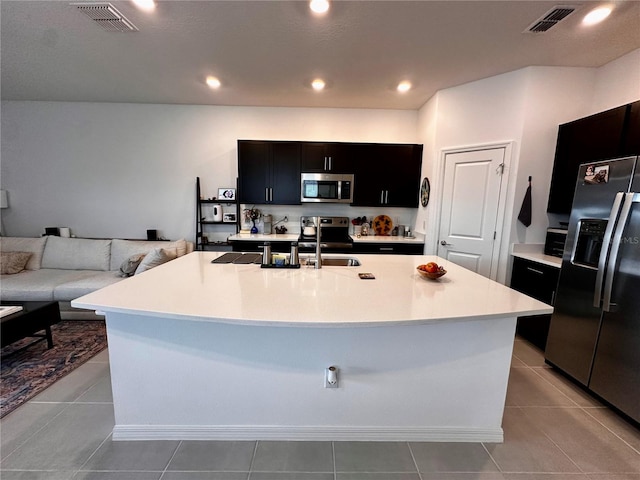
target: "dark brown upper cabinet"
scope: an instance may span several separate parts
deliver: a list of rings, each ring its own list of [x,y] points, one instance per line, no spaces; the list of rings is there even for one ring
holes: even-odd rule
[[[603,160],[625,155],[625,151],[638,154],[637,141],[633,141],[629,135],[629,113],[632,105],[625,105],[564,124],[559,126],[554,164],[547,210],[549,213],[564,214],[570,214],[579,167],[581,163]]]
[[[360,144],[357,150],[354,186],[354,206],[383,206],[416,208],[418,205],[422,157],[422,145],[404,144]]]
[[[302,142],[302,151],[301,170],[305,173],[353,173],[354,169],[354,160],[357,148],[354,144],[344,143],[310,142]]]
[[[239,202],[250,204],[272,204],[291,205],[300,204],[300,168],[301,148],[299,142],[278,142],[270,141],[238,140],[238,147]]]
[[[628,105],[627,117],[625,127],[625,132],[623,140],[623,145],[621,154],[624,156],[631,155],[640,155],[640,100]]]
[[[382,206],[416,208],[418,204],[423,145],[407,144],[377,144],[326,142],[299,142],[238,140],[238,198],[240,203],[255,204],[300,204],[300,173],[354,173],[354,206]]]

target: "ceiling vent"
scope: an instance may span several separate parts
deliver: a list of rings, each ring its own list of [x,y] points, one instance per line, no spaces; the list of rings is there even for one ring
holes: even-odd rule
[[[75,7],[99,25],[105,30],[111,32],[127,32],[138,31],[138,28],[115,8],[111,3],[101,2],[84,2],[82,3],[71,3],[70,5]]]
[[[574,6],[556,6],[540,18],[532,23],[523,33],[544,33],[575,11],[578,8]]]

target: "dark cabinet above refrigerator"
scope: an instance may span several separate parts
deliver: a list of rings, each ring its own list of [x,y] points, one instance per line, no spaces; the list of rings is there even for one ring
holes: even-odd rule
[[[640,101],[632,103],[564,124],[559,126],[554,164],[547,210],[549,213],[562,214],[570,214],[579,165],[583,163],[624,156],[640,154]]]

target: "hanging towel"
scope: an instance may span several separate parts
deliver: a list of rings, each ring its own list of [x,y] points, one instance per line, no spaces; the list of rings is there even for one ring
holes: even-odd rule
[[[518,218],[519,221],[527,227],[531,225],[532,213],[532,204],[531,181],[533,177],[529,176],[529,184],[525,194]]]

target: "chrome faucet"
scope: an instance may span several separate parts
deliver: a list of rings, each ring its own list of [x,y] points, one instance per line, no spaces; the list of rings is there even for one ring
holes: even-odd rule
[[[320,230],[321,222],[321,217],[317,215],[316,220],[316,254],[315,269],[319,269],[322,268],[321,249],[321,228]]]

